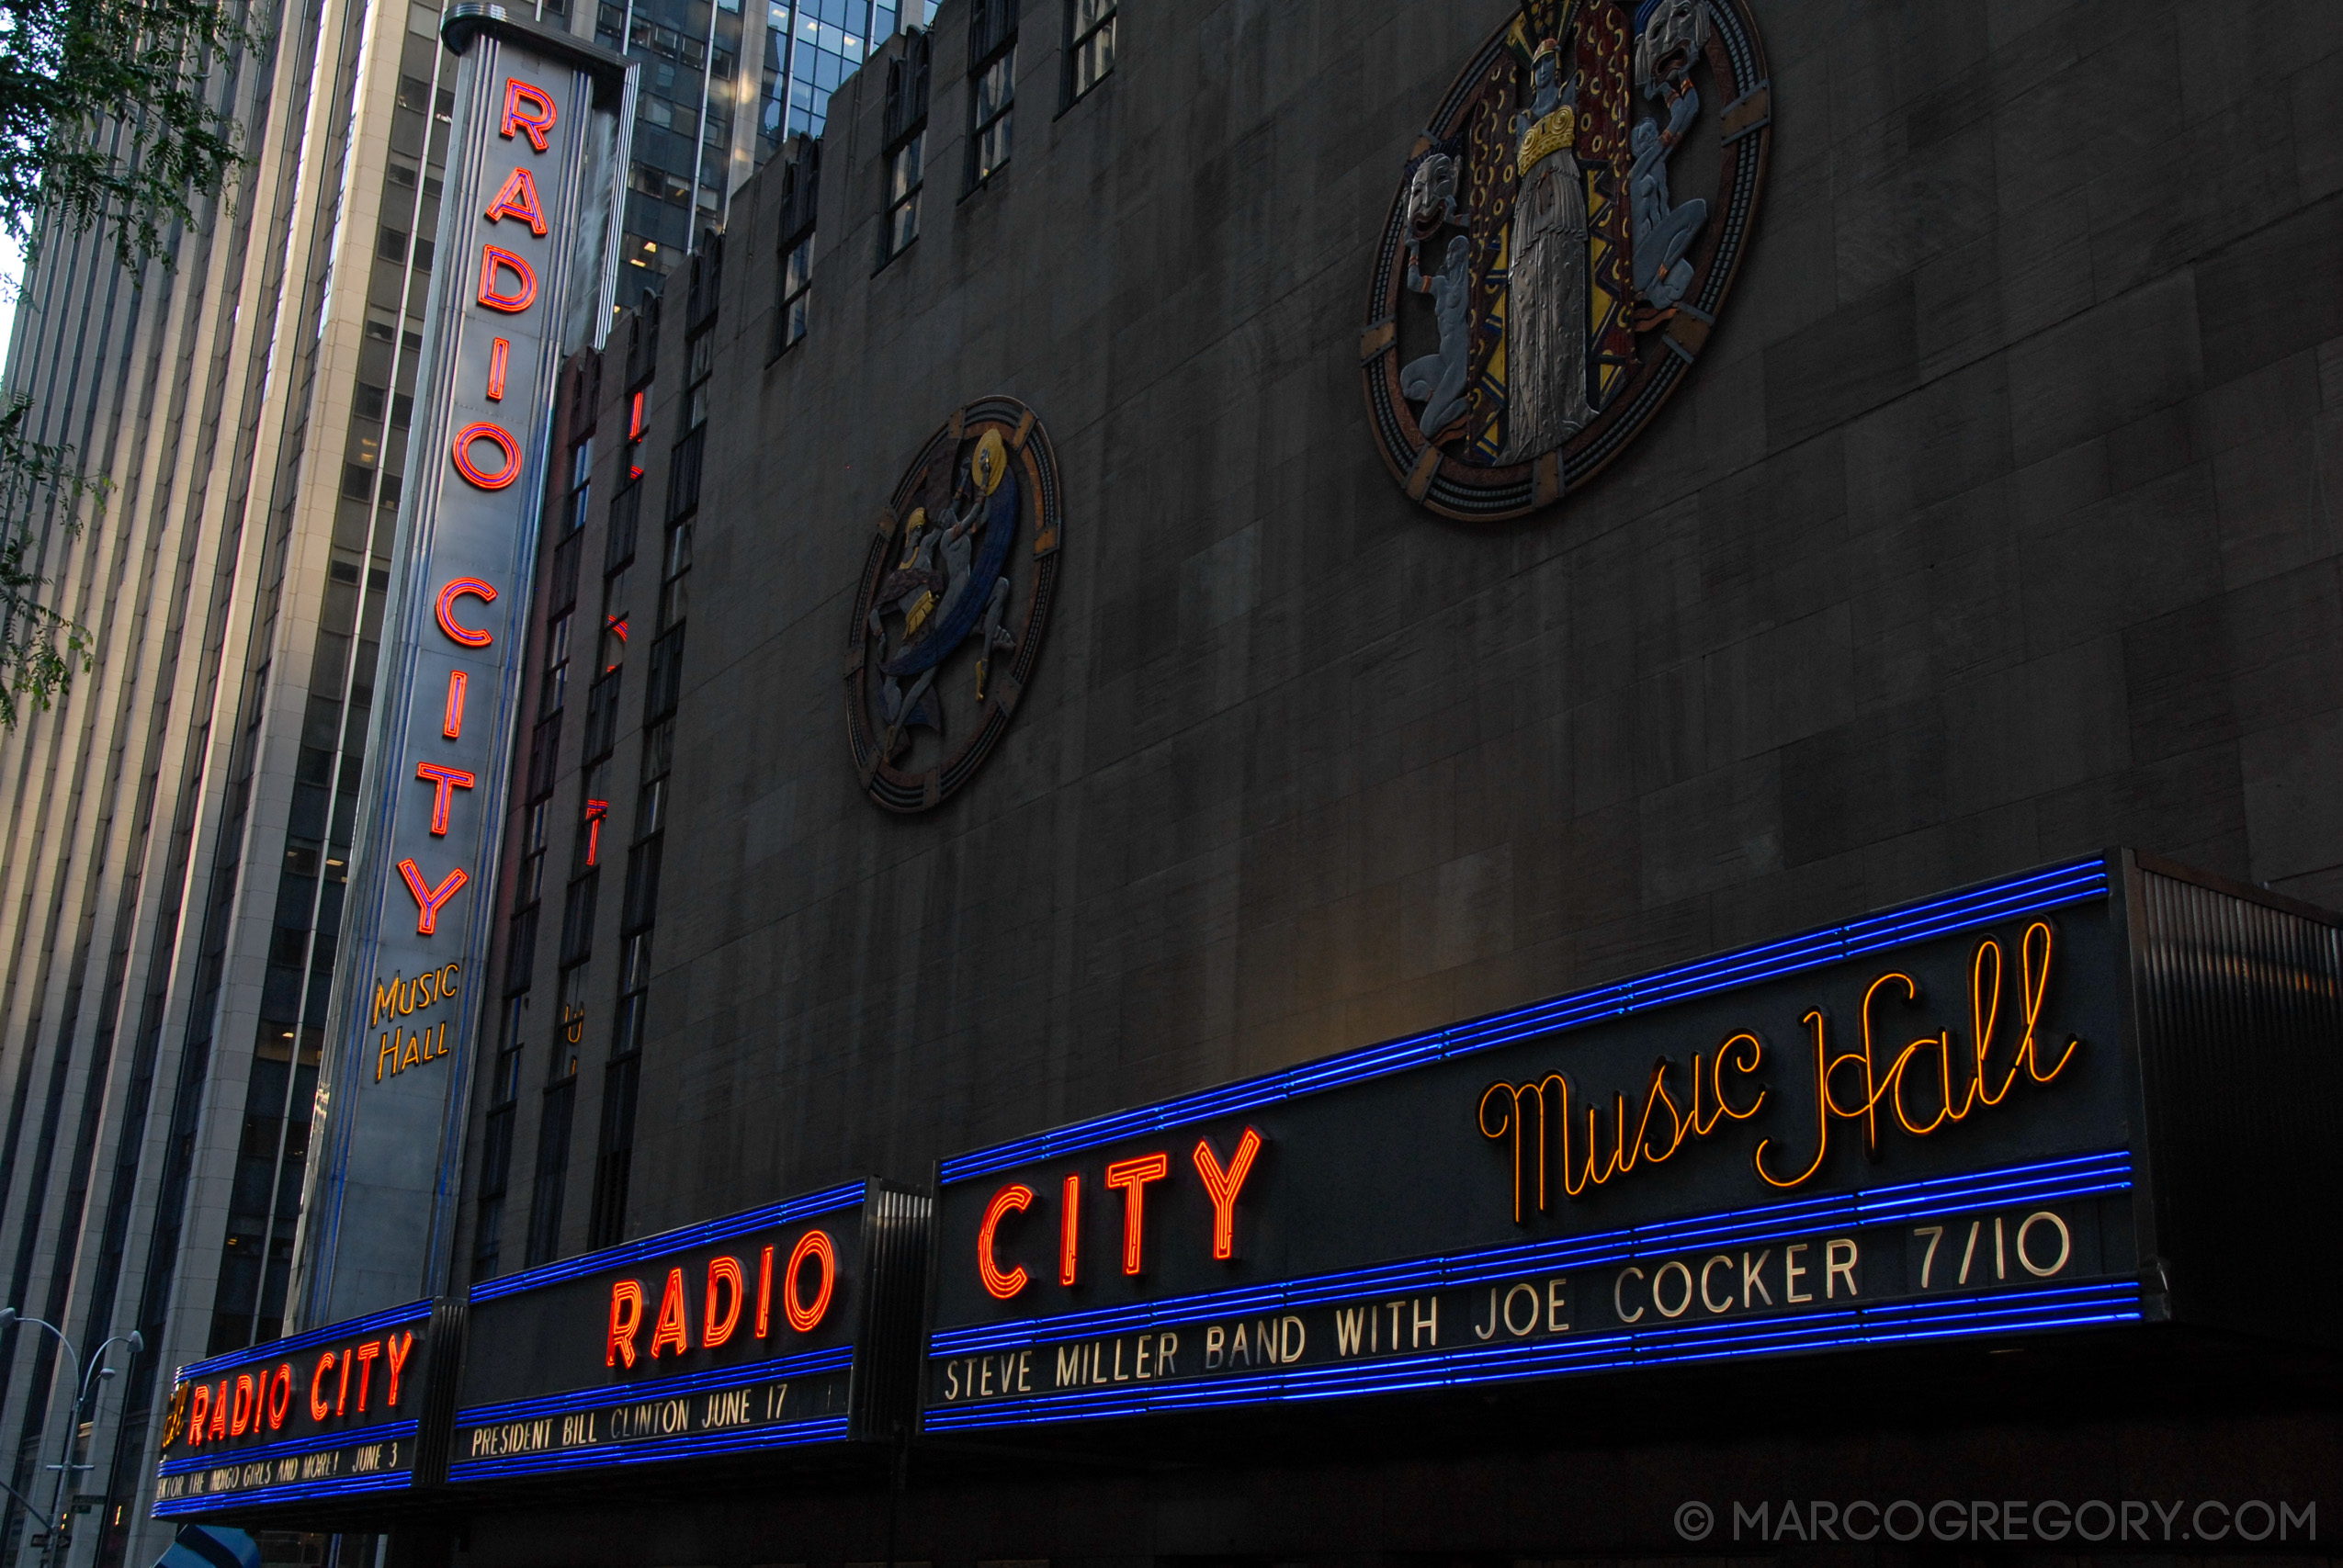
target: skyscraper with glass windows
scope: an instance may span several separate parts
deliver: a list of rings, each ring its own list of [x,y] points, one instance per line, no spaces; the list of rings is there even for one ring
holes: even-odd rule
[[[936,0],[909,0],[914,14],[905,19],[893,0],[769,0],[760,8],[751,0],[599,0],[593,19],[594,39],[640,62],[643,66],[621,255],[639,285],[651,283],[676,268],[704,230],[721,227],[731,189],[776,152],[789,133],[821,134],[831,92],[906,19],[924,24]],[[622,275],[621,299],[630,303],[637,295]],[[761,62],[753,76],[743,61]],[[570,25],[583,32],[583,15]]]

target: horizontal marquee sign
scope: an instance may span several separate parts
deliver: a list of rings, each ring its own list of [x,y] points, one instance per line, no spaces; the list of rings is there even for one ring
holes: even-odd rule
[[[395,1505],[443,1506],[549,1483],[889,1440],[916,1423],[937,1434],[1538,1380],[1661,1365],[2161,1322],[2325,1344],[2343,1269],[2325,1248],[2303,1255],[2301,1289],[2271,1292],[2256,1260],[2333,1228],[2343,1165],[2321,1121],[2343,1083],[2343,919],[2128,852],[2060,866],[954,1157],[939,1164],[935,1197],[871,1179],[798,1197],[183,1368],[164,1423],[157,1514],[339,1529]]]
[[[929,1246],[927,1197],[876,1181],[843,1186],[474,1286],[470,1299],[476,1337],[460,1384],[447,1476],[455,1485],[883,1436],[911,1415],[910,1365],[916,1355],[921,1273]]]
[[[153,1511],[164,1517],[239,1517],[324,1499],[405,1492],[436,1484],[444,1472],[448,1397],[462,1347],[464,1311],[460,1303],[426,1300],[182,1367],[165,1413]]]
[[[2135,1321],[2145,1312],[2134,1204],[2138,1064],[2127,1044],[2125,931],[2108,863],[2095,858],[954,1158],[940,1167],[931,1339],[922,1377],[924,1427],[943,1431],[1534,1378],[1658,1363]]]

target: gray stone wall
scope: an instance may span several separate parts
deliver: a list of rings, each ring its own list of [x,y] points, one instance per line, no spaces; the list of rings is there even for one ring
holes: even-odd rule
[[[876,1169],[921,1179],[938,1155],[2122,842],[2330,904],[2343,897],[2343,7],[2311,0],[2245,19],[2224,6],[2014,0],[1755,0],[1775,80],[1774,163],[1750,257],[1692,385],[1594,487],[1526,525],[1477,528],[1436,521],[1404,500],[1369,443],[1355,364],[1371,252],[1414,134],[1506,0],[1128,2],[1115,75],[1060,116],[1058,6],[1026,0],[1013,161],[984,191],[959,199],[968,100],[965,0],[938,13],[922,237],[878,268],[880,65],[832,102],[810,336],[773,356],[777,165],[739,195],[731,217],[629,1235]],[[1066,480],[1065,571],[1046,653],[1005,743],[956,799],[911,820],[873,807],[848,761],[839,668],[874,515],[902,468],[956,405],[991,392],[1022,398],[1047,422]],[[680,299],[668,302],[662,406],[680,381]]]

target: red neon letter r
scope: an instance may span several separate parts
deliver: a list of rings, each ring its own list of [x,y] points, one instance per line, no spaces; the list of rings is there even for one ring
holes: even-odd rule
[[[518,131],[526,133],[535,152],[541,153],[548,150],[547,131],[552,128],[556,118],[555,107],[549,96],[540,89],[514,77],[506,81],[502,129],[502,135],[508,140]]]

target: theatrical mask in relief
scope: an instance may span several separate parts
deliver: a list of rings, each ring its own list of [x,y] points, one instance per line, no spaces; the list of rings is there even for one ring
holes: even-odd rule
[[[1695,365],[1720,311],[1752,223],[1770,138],[1770,88],[1757,31],[1742,0],[1528,0],[1466,65],[1410,153],[1376,259],[1362,363],[1376,441],[1409,497],[1457,519],[1503,519],[1548,505],[1586,483],[1645,426]]]
[[[891,810],[912,812],[937,806],[968,780],[1001,738],[1031,679],[1053,593],[1062,533],[1054,457],[1037,419],[1022,403],[996,397],[962,408],[924,445],[881,512],[857,595],[845,666],[850,736],[855,761],[871,798]]]

